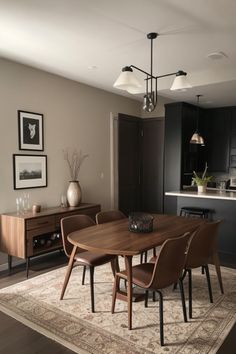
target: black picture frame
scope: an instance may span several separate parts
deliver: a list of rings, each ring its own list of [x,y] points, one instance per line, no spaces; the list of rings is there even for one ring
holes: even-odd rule
[[[31,155],[17,154],[13,154],[13,182],[15,190],[21,189],[38,188],[47,187],[47,155]]]
[[[19,150],[26,150],[33,151],[31,150],[40,151],[44,151],[44,121],[43,114],[33,112],[18,110],[18,134],[19,146]]]

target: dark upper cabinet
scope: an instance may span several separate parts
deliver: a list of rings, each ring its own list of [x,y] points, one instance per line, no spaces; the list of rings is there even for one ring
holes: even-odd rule
[[[190,140],[197,127],[198,111],[197,107],[186,103],[180,102],[182,103],[173,103],[165,105],[165,154],[164,167],[164,192],[182,189],[183,185],[191,185],[193,171],[201,171],[204,169],[205,159],[204,150],[205,152],[205,147],[194,145],[196,144],[190,144]],[[164,201],[164,213],[176,213],[176,202],[175,198],[165,196]],[[201,117],[201,110],[199,111],[199,124]]]
[[[230,140],[230,161],[229,161],[231,169],[232,168],[236,168],[236,107],[231,107],[231,123]]]
[[[229,157],[230,143],[231,121],[231,112],[230,108],[217,108],[215,109],[206,109],[205,114],[203,125],[203,129],[205,138],[206,150],[206,160],[208,164],[208,172],[228,172],[229,168]]]
[[[182,128],[182,103],[173,103],[165,105],[165,134],[164,163],[164,192],[170,191],[179,190],[181,185],[181,150]],[[169,196],[164,196],[164,213],[171,214],[176,214],[177,206],[177,199]]]
[[[182,185],[187,184],[185,185],[191,184],[192,171],[196,171],[198,172],[204,170],[205,163],[206,159],[205,152],[205,147],[197,144],[190,144],[191,138],[197,127],[199,131],[202,136],[202,121],[204,118],[204,110],[192,105],[183,104],[182,121],[182,181]]]

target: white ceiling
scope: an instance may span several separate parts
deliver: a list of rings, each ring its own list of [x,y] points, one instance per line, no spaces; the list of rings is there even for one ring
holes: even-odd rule
[[[177,71],[181,69],[188,73],[188,79],[193,88],[185,92],[171,92],[169,88],[171,84],[172,78],[160,79],[158,83],[159,89],[159,94],[179,101],[196,102],[195,94],[204,94],[200,105],[208,107],[231,105],[236,105],[236,0],[98,0],[0,0],[0,56],[38,68],[115,93],[133,96],[119,90],[114,89],[112,85],[118,76],[123,66],[132,64],[150,72],[150,41],[146,39],[146,33],[151,32],[157,32],[161,35],[154,41],[154,74],[159,75]],[[227,57],[214,61],[207,58],[208,53],[219,51],[225,52]],[[92,71],[88,66],[97,66]]]

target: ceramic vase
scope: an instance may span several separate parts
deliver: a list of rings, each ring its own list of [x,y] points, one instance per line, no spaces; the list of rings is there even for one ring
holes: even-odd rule
[[[69,186],[67,190],[67,199],[69,206],[70,206],[74,207],[79,205],[81,201],[82,197],[82,194],[80,185],[78,181],[70,181]]]
[[[206,191],[206,185],[199,185],[197,186],[198,190],[198,193],[205,193]]]

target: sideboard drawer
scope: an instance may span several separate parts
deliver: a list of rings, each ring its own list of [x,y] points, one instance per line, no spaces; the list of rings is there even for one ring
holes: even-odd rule
[[[41,225],[39,228],[28,230],[27,229],[26,236],[27,239],[30,238],[34,237],[38,235],[42,235],[52,233],[56,231],[56,228],[54,224],[50,224],[46,225]]]
[[[40,228],[49,227],[50,228],[55,226],[55,216],[44,216],[46,217],[42,217],[33,219],[26,220],[26,230],[31,230]]]

